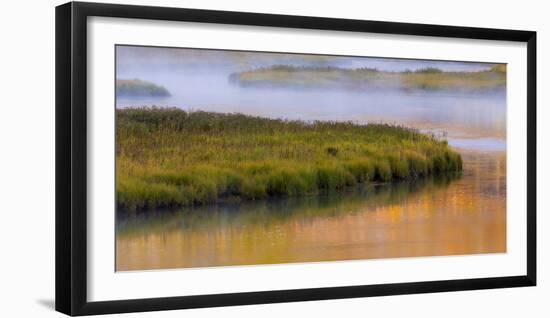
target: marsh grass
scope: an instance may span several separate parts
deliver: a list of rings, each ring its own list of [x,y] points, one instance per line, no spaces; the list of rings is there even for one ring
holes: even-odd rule
[[[367,88],[397,88],[407,90],[415,89],[436,90],[455,90],[478,91],[492,90],[504,88],[506,84],[506,65],[498,64],[487,70],[472,72],[447,72],[437,68],[426,68],[413,71],[394,72],[382,71],[372,68],[362,68],[350,69],[335,67],[298,67],[286,65],[278,65],[230,74],[230,81],[243,86],[264,86],[269,85],[299,87],[341,87],[362,89]]]
[[[270,119],[239,114],[228,114],[205,112],[186,112],[181,109],[152,108],[116,109],[116,197],[118,208],[130,210],[256,200],[279,196],[300,196],[338,190],[364,184],[416,179],[432,175],[444,175],[462,171],[461,156],[450,149],[446,141],[405,127],[382,124],[359,125],[349,122],[310,122]]]

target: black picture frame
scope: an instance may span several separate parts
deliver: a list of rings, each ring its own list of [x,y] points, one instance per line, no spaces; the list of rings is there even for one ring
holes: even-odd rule
[[[71,2],[56,7],[56,230],[56,291],[55,302],[56,310],[69,315],[84,315],[210,307],[377,296],[425,293],[526,286],[536,286],[536,32],[526,31],[371,21],[220,11],[159,7]],[[504,277],[449,280],[340,287],[285,290],[190,296],[88,302],[87,297],[87,125],[87,18],[92,16],[160,20],[199,22],[209,23],[343,31],[406,35],[524,42],[527,46],[527,178],[527,254],[525,275]]]

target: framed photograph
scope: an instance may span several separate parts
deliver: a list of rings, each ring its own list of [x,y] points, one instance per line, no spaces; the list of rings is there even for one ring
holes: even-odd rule
[[[528,286],[536,285],[536,32],[526,31],[187,9],[72,2],[56,7],[56,309],[68,316],[390,295]]]

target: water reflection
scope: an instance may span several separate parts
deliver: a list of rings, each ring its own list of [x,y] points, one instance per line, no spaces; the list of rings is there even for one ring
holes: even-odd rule
[[[299,262],[418,256],[505,252],[506,244],[505,192],[506,186],[506,164],[504,152],[475,152],[463,151],[465,169],[461,178],[431,179],[420,182],[367,187],[335,194],[247,203],[237,206],[214,206],[168,212],[158,210],[156,214],[119,215],[117,222],[117,270],[131,270]]]

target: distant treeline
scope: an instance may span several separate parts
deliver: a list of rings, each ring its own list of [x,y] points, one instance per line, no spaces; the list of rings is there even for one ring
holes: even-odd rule
[[[243,86],[270,86],[307,87],[338,87],[363,89],[368,88],[398,88],[406,90],[415,89],[438,90],[442,89],[451,90],[466,90],[470,91],[483,90],[491,90],[504,88],[506,84],[506,64],[498,64],[487,70],[468,72],[451,72],[432,67],[415,70],[407,70],[398,72],[382,71],[375,68],[344,68],[328,66],[324,67],[277,65],[231,74],[229,80]]]

